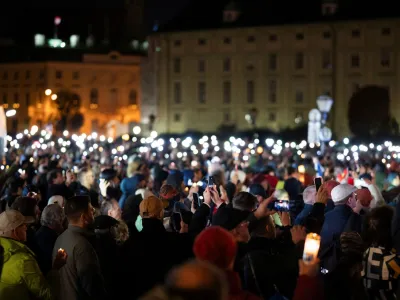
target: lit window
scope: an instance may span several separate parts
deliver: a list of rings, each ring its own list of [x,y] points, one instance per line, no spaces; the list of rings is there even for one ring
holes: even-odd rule
[[[98,107],[98,90],[94,88],[93,88],[90,93],[90,109],[97,109]]]
[[[136,107],[137,105],[137,94],[136,90],[132,89],[129,94],[129,105]]]

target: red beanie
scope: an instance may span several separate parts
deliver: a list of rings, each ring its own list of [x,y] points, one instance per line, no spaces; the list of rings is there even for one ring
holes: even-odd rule
[[[330,199],[331,197],[331,193],[332,189],[340,184],[340,183],[334,180],[328,180],[330,181],[326,181],[324,185],[326,189],[329,194]]]
[[[221,227],[217,226],[213,226],[206,229],[199,234],[194,243],[193,251],[197,259],[201,260],[206,261],[222,269],[228,269],[234,260],[236,256],[237,250],[237,245],[232,235],[226,230]]]

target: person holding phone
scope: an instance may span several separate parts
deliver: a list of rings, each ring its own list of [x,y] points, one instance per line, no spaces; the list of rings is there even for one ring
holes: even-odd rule
[[[311,213],[313,206],[316,201],[317,190],[315,185],[306,188],[303,192],[303,194],[304,208],[296,218],[294,224],[295,225],[302,225],[305,220],[310,213]]]

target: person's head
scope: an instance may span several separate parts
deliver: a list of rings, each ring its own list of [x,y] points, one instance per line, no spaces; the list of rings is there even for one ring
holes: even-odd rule
[[[141,202],[139,206],[141,218],[145,219],[149,218],[162,220],[164,215],[164,208],[163,203],[161,200],[154,196],[149,196]]]
[[[203,176],[202,170],[198,168],[199,169],[195,169],[193,170],[194,174],[193,178],[193,182],[197,182],[196,183],[202,180]]]
[[[23,216],[20,212],[12,209],[10,209],[0,214],[0,236],[14,239],[21,242],[25,242],[27,237],[26,236],[27,224],[33,223],[36,220],[32,217],[27,217]]]
[[[233,204],[233,208],[243,211],[251,212],[255,210],[258,202],[256,196],[247,192],[240,192],[234,197],[232,202]]]
[[[65,181],[63,174],[61,169],[55,169],[48,172],[47,177],[47,181],[49,185],[56,185],[63,184]]]
[[[248,227],[248,223],[247,219],[249,215],[250,211],[245,211],[234,208],[228,207],[217,209],[217,213],[214,215],[212,224],[216,226],[220,226],[225,229],[229,231],[233,236],[237,242],[241,242],[246,243],[250,240],[250,236]]]
[[[368,185],[372,184],[372,177],[369,173],[365,173],[361,175],[360,174],[359,179],[362,180]]]
[[[254,195],[257,199],[257,203],[261,203],[263,200],[267,198],[267,194],[265,189],[264,188],[261,184],[251,184],[248,191],[249,191],[250,194]]]
[[[289,166],[289,167],[286,168],[286,176],[288,177],[295,176],[297,171],[294,167]]]
[[[37,219],[38,221],[38,216],[40,215],[40,211],[37,205],[37,203],[36,199],[29,197],[19,197],[15,199],[15,201],[11,204],[10,208],[18,211],[23,215],[27,217],[34,217],[36,221]]]
[[[351,207],[352,208],[354,208],[356,204],[356,197],[354,194],[357,190],[358,189],[353,186],[348,184],[340,184],[333,188],[331,192],[332,201],[334,202],[335,206],[338,205],[345,205],[345,204]]]
[[[366,249],[366,247],[362,238],[360,234],[356,232],[345,232],[341,234],[340,239],[340,247],[342,255],[342,257],[348,261],[355,263],[359,263],[362,261],[363,255]]]
[[[323,183],[323,187],[325,188],[328,193],[329,197],[329,199],[332,199],[331,193],[333,188],[334,188],[340,184],[340,183],[334,180],[329,180]]]
[[[276,237],[276,230],[274,222],[272,216],[268,216],[261,219],[257,222],[257,226],[252,230],[251,235],[251,236],[258,237],[263,237],[271,239],[275,239]]]
[[[102,215],[106,215],[111,217],[117,220],[120,220],[121,218],[122,212],[117,201],[114,199],[107,200],[109,199],[107,199],[102,202],[100,210]]]
[[[104,170],[100,173],[100,179],[102,179],[110,183],[110,186],[108,187],[114,188],[118,187],[120,183],[120,181],[117,175],[117,171],[113,169],[109,168]]]
[[[180,195],[177,189],[176,189],[171,185],[166,184],[162,186],[159,192],[159,196],[163,203],[165,209],[170,209],[174,206],[175,202],[179,201],[180,199]]]
[[[365,219],[363,234],[363,239],[369,247],[372,246],[378,247],[379,246],[384,247],[389,250],[391,249],[392,245],[392,222],[394,215],[394,211],[392,207],[388,206],[382,206],[374,209],[369,212]]]
[[[218,226],[212,226],[202,231],[197,237],[193,245],[193,252],[198,260],[205,261],[210,263],[216,266],[221,269],[226,270],[232,270],[236,256],[237,252],[237,245],[235,240],[230,232],[223,228]]]
[[[86,228],[93,223],[94,219],[94,209],[91,204],[90,196],[75,196],[68,199],[65,204],[64,210],[68,220],[71,225],[74,225],[79,227]]]
[[[303,200],[305,204],[312,205],[315,203],[316,199],[316,193],[317,195],[316,187],[314,185],[307,187],[303,192]]]
[[[224,300],[228,299],[228,285],[224,273],[216,267],[208,263],[199,261],[190,261],[172,270],[168,275],[165,282],[165,287],[168,295],[171,299],[212,300]]]
[[[45,207],[42,213],[41,218],[41,225],[52,229],[60,233],[63,231],[63,224],[65,219],[65,215],[64,211],[59,204],[50,204]]]
[[[77,178],[78,176],[78,181],[85,187],[89,189],[93,186],[95,179],[93,172],[91,169],[85,167],[81,169],[80,169]]]

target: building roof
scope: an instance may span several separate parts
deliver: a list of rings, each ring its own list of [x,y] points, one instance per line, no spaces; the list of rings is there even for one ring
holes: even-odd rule
[[[368,2],[360,0],[337,0],[338,6],[337,13],[333,16],[327,17],[322,15],[321,8],[322,0],[317,0],[297,1],[291,0],[287,1],[271,0],[236,0],[237,4],[240,8],[241,13],[237,21],[230,23],[223,23],[223,11],[233,0],[204,0],[202,1],[194,1],[194,4],[190,6],[180,15],[161,27],[158,32],[168,32],[202,30],[237,27],[253,27],[260,26],[311,23],[329,21],[336,21],[400,17],[400,12],[396,7],[396,1],[386,0],[379,0],[379,7],[376,2],[372,1]]]

